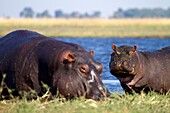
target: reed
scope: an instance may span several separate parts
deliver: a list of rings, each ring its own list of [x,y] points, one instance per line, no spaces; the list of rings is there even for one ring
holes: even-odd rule
[[[33,30],[48,36],[57,37],[170,37],[170,19],[163,18],[153,19],[96,19],[53,19],[55,18],[47,19],[5,19],[1,18],[0,21],[0,36],[3,36],[8,33],[12,31],[20,29],[24,29]]]

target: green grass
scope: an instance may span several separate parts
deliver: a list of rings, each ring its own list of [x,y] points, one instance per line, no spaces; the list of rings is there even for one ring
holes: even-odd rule
[[[8,33],[15,30],[22,29],[26,29],[33,30],[48,36],[61,37],[162,37],[170,37],[170,19],[163,19],[159,18],[161,19],[0,19],[0,36],[3,36]]]
[[[0,101],[0,112],[3,113],[170,113],[170,95],[161,95],[151,92],[153,93],[151,93],[147,95],[143,94],[139,95],[138,94],[132,95],[126,95],[122,97],[118,96],[119,95],[115,93],[109,98],[104,99],[106,100],[100,101],[96,101],[98,102],[89,99],[89,100],[81,98],[82,99],[69,100],[67,101],[62,98],[56,98],[52,100],[49,101],[42,98],[38,98],[37,100],[31,100],[29,101],[24,98],[25,99],[18,100],[20,99],[16,99],[6,100]]]
[[[51,97],[48,86],[44,85],[44,86],[47,90],[47,92],[41,97],[37,97],[37,99],[28,100],[27,97],[32,93],[26,93],[22,95],[22,99],[19,99],[19,97],[12,97],[11,95],[11,99],[7,100],[3,99],[0,100],[0,113],[170,113],[170,93],[165,95],[161,95],[157,93],[153,92],[151,92],[148,94],[143,93],[139,94],[130,95],[126,94],[123,93],[125,92],[118,92],[112,93],[110,97],[104,98],[104,99],[100,101],[96,101],[89,99],[87,99],[83,98],[83,97],[71,100],[66,100],[65,98],[61,97],[57,97],[55,96]],[[4,78],[1,83],[1,86],[5,86],[4,82]],[[0,95],[2,91],[3,90],[1,90]]]

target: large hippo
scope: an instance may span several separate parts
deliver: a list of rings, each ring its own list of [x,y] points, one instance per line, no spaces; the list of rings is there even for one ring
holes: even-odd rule
[[[9,89],[14,89],[13,94],[17,95],[19,91],[20,92],[28,92],[32,90],[36,91],[37,95],[41,95],[44,93],[44,89],[43,85],[45,84],[49,86],[52,94],[56,94],[56,92],[68,99],[76,98],[82,96],[86,97],[85,98],[97,100],[108,95],[109,95],[109,91],[105,88],[101,80],[102,69],[103,67],[101,63],[95,61],[93,57],[94,52],[92,51],[88,52],[80,46],[75,44],[59,41],[52,38],[47,37],[35,32],[26,30],[18,30],[8,34],[0,39],[0,78],[1,82],[3,79],[2,75],[6,74],[5,80],[4,80],[6,84]]]
[[[135,44],[133,47],[127,46],[123,46],[117,47],[113,43],[112,47],[113,51],[114,51],[111,56],[110,66],[110,70],[111,74],[112,74],[118,78],[125,92],[132,93],[134,92],[141,93],[141,91],[148,93],[149,91],[153,91],[158,92],[162,94],[168,93],[170,90],[170,46],[161,49],[153,52],[143,52],[137,51],[137,47]]]

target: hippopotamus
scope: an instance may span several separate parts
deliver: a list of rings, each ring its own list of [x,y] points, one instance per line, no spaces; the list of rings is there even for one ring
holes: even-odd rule
[[[112,74],[116,77],[117,77],[120,82],[122,87],[125,91],[127,93],[131,94],[136,93],[140,93],[142,92],[147,93],[151,91],[153,91],[157,92],[161,94],[165,94],[169,92],[170,90],[170,46],[151,52],[143,51],[145,52],[139,51],[138,52],[137,47],[135,44],[133,47],[129,46],[122,46],[118,47],[114,44],[113,43],[112,48],[114,52],[111,55],[111,60],[109,65],[111,74]]]
[[[80,97],[84,97],[90,99],[98,100],[109,95],[110,94],[107,88],[103,84],[101,79],[102,75],[102,71],[103,67],[102,64],[94,60],[94,51],[87,52],[84,48],[79,45],[56,40],[56,39],[48,37],[33,31],[25,30],[18,30],[10,33],[0,39],[0,80],[3,81],[3,75],[6,75],[4,81],[6,85],[9,89],[14,89],[13,95],[22,94],[18,92],[26,92],[35,91],[38,96],[44,94],[46,90],[45,91],[44,85],[47,85],[50,89],[51,94],[53,95],[57,94],[61,95],[67,99],[71,99]]]

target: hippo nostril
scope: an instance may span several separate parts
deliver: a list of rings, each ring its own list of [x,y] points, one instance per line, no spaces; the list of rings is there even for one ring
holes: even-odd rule
[[[110,67],[115,68],[121,67],[122,65],[122,63],[118,61],[113,61],[110,66]]]
[[[125,61],[124,60],[123,65],[126,65],[128,63]]]

